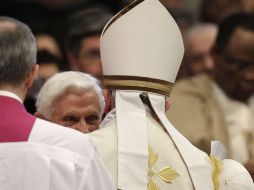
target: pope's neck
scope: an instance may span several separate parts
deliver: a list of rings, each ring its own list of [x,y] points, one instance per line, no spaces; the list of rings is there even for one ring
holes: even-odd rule
[[[0,85],[0,90],[8,91],[13,93],[17,95],[22,101],[23,102],[25,98],[27,92],[27,88],[24,87],[24,85],[22,85],[15,87],[8,85]]]

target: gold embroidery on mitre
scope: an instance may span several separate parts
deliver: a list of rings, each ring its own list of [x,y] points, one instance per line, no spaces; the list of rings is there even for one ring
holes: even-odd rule
[[[212,166],[213,171],[212,172],[212,178],[214,186],[214,190],[219,190],[219,176],[222,170],[222,166],[221,159],[220,161],[217,157],[213,156],[210,156],[210,158]]]
[[[157,162],[158,158],[158,154],[155,154],[151,147],[149,145],[149,157],[148,164],[149,168],[148,177],[150,178],[148,184],[147,189],[150,190],[160,190],[156,183],[151,179],[152,177],[156,175],[157,176],[162,180],[167,183],[172,183],[173,180],[179,176],[179,175],[176,171],[169,167],[165,167],[163,168],[158,172],[153,171],[152,169],[153,165]]]

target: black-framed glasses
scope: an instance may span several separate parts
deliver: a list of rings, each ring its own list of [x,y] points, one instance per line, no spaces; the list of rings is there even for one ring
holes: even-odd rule
[[[235,69],[242,70],[249,67],[253,69],[254,69],[254,60],[253,60],[250,62],[241,60],[241,59],[234,58],[231,56],[226,55],[228,54],[222,54],[222,55],[229,65],[235,68]]]

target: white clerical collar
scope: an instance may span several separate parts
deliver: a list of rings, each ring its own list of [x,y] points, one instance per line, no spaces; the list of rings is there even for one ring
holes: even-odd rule
[[[0,91],[0,95],[9,97],[17,100],[22,103],[23,103],[19,96],[9,91],[1,90]]]
[[[104,128],[102,127],[107,126],[108,123],[112,120],[116,118],[116,109],[114,108],[108,113],[107,114],[100,125],[100,128]]]

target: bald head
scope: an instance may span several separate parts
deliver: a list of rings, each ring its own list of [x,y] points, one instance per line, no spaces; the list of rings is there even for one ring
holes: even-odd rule
[[[193,43],[197,43],[198,41],[209,42],[209,46],[213,45],[214,42],[217,34],[217,30],[218,30],[216,25],[212,24],[197,24],[199,25],[195,25],[189,29],[186,33],[185,38],[185,43],[187,50],[191,47],[188,47],[193,45]]]
[[[213,66],[213,62],[210,56],[210,51],[212,48],[214,44],[216,38],[217,32],[217,26],[213,24],[200,24],[194,26],[187,31],[184,38],[186,53],[184,62],[188,68],[190,75],[194,75],[199,73],[208,71],[212,70]]]

